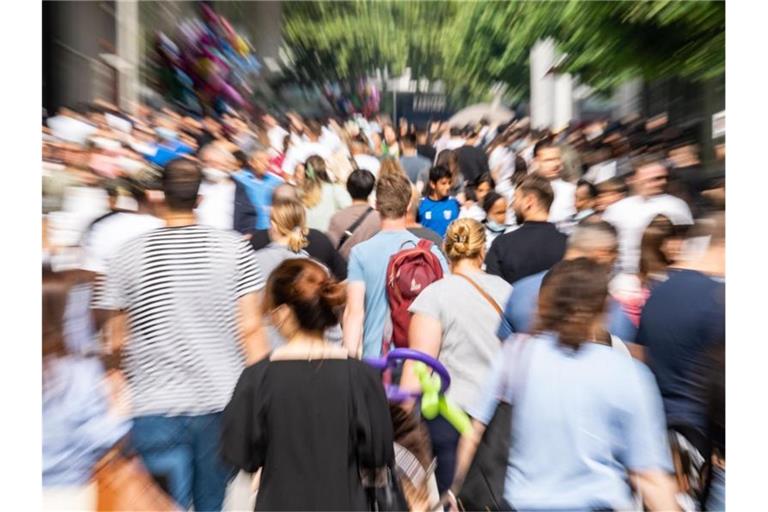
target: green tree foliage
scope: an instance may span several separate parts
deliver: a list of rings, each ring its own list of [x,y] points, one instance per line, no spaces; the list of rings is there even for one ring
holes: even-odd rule
[[[334,2],[287,2],[284,6],[284,38],[300,79],[310,81],[321,79],[352,79],[385,68],[394,76],[410,65],[414,77],[444,80],[453,96],[476,99],[486,96],[491,86],[500,82],[506,85],[510,97],[527,96],[529,80],[529,51],[538,38],[553,37],[566,57],[559,69],[577,74],[582,82],[605,91],[632,76],[654,79],[676,76],[691,80],[704,80],[724,74],[725,61],[725,3],[718,2],[662,0],[635,2],[596,1],[538,2],[488,1],[478,2],[362,1]]]

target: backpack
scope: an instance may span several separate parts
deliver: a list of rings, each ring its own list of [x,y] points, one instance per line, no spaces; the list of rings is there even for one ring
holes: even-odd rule
[[[424,288],[443,277],[443,271],[439,258],[432,253],[432,242],[422,239],[412,248],[402,249],[391,257],[388,264],[385,284],[388,303],[391,312],[392,332],[390,344],[394,344],[398,348],[408,348],[408,331],[411,315],[408,309],[412,303]]]

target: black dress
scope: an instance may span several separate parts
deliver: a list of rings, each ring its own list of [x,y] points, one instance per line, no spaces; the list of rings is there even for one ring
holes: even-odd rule
[[[223,414],[222,455],[227,462],[247,472],[254,472],[263,467],[255,510],[365,510],[369,506],[360,480],[359,467],[378,468],[393,463],[394,457],[392,424],[388,404],[379,373],[358,360],[331,359],[310,361],[302,360],[288,360],[270,361],[266,359],[245,369]]]

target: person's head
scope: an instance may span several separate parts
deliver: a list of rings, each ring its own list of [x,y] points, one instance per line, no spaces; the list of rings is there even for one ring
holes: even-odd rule
[[[444,249],[446,254],[452,265],[454,265],[463,260],[475,260],[479,269],[485,257],[485,250],[486,234],[483,225],[474,219],[466,218],[454,220],[447,228],[444,240]]]
[[[618,177],[614,177],[607,180],[603,181],[596,185],[597,196],[595,198],[593,207],[596,212],[601,213],[611,205],[624,198],[626,194],[626,186],[622,178]]]
[[[402,167],[398,159],[390,157],[382,158],[379,173],[380,174],[393,173],[397,173],[401,174],[406,175],[405,171]]]
[[[272,322],[284,338],[290,341],[299,337],[323,338],[325,330],[339,323],[339,317],[346,300],[346,287],[336,281],[322,265],[308,258],[297,258],[284,260],[270,275],[267,284],[262,309],[263,314],[269,315]]]
[[[441,166],[446,168],[450,170],[452,176],[455,180],[458,176],[459,170],[458,157],[458,153],[452,150],[443,150],[437,157],[436,162],[436,166]]]
[[[411,200],[412,186],[408,178],[404,174],[394,173],[384,173],[380,175],[376,185],[376,199],[377,209],[382,219],[395,220],[405,218]]]
[[[616,261],[618,254],[618,236],[615,227],[604,221],[578,224],[568,239],[565,259],[574,259],[580,257],[589,258],[610,268]]]
[[[394,129],[391,125],[385,125],[383,128],[383,136],[384,140],[387,144],[391,146],[397,143],[397,134]]]
[[[450,170],[445,167],[438,165],[431,168],[429,174],[430,196],[434,199],[441,199],[449,196],[452,183],[452,176]]]
[[[302,201],[307,208],[312,208],[318,204],[322,198],[322,184],[331,182],[327,172],[326,162],[323,158],[317,155],[313,155],[308,158],[304,165],[304,179],[301,184],[302,194]]]
[[[278,125],[277,121],[271,114],[267,113],[263,114],[261,119],[263,124],[267,129],[272,128]]]
[[[309,140],[314,141],[318,140],[322,134],[322,125],[315,120],[310,120],[305,124],[306,128],[305,133]]]
[[[664,274],[669,266],[680,259],[684,238],[684,230],[674,225],[668,217],[658,214],[645,229],[642,236],[640,250],[639,274],[642,281],[646,282],[651,275]]]
[[[416,153],[417,140],[415,135],[408,133],[401,137],[400,143],[403,153],[406,154],[411,155]]]
[[[522,156],[518,155],[515,158],[515,168],[510,180],[513,186],[517,187],[522,180],[528,175],[528,166],[526,160]]]
[[[595,204],[595,200],[598,194],[596,188],[592,183],[585,180],[580,180],[577,185],[574,202],[577,212],[586,211],[584,210],[594,209]]]
[[[426,130],[422,129],[418,129],[415,134],[416,143],[419,144],[427,144],[428,140],[428,134]]]
[[[533,333],[554,333],[562,346],[578,349],[581,344],[595,339],[598,331],[602,331],[602,327],[608,294],[609,273],[605,266],[587,258],[578,258],[559,262],[546,274],[542,283],[539,295],[537,316]]]
[[[346,186],[348,192],[353,200],[362,201],[367,201],[374,188],[376,180],[374,176],[370,171],[363,169],[356,169],[348,176]]]
[[[451,127],[450,126],[449,133],[452,138],[453,137],[457,138],[461,136],[463,131],[461,127],[455,126]]]
[[[296,187],[287,183],[283,183],[274,188],[272,195],[272,203],[284,199],[292,199],[299,200],[299,193]]]
[[[120,195],[120,184],[118,180],[110,180],[105,183],[104,188],[107,194],[108,204],[110,211],[117,209],[117,205]]]
[[[270,238],[275,241],[281,242],[288,246],[292,252],[297,253],[302,249],[307,246],[308,242],[306,238],[308,231],[306,224],[306,211],[301,202],[295,199],[280,199],[272,204],[270,210]]]
[[[200,165],[196,161],[186,158],[178,158],[171,161],[165,166],[162,176],[162,187],[166,205],[171,211],[184,212],[192,212],[198,203],[198,192],[203,176]]]
[[[473,185],[473,192],[477,203],[482,204],[483,201],[487,194],[495,189],[495,183],[490,173],[483,173],[476,179]]]
[[[265,175],[269,168],[270,164],[270,157],[267,148],[259,144],[258,144],[251,153],[249,160],[250,167],[257,176],[261,177]]]
[[[237,160],[231,152],[214,143],[210,143],[200,150],[199,157],[203,167],[202,170],[206,180],[214,182],[220,181],[229,177],[229,175],[237,169],[238,164]]]
[[[665,193],[668,180],[668,170],[666,165],[662,159],[651,156],[638,159],[634,164],[634,171],[630,181],[635,193],[643,197],[651,197]]]
[[[548,180],[553,180],[559,178],[562,168],[561,151],[559,146],[554,143],[551,139],[546,138],[534,144],[534,161],[536,164],[537,173],[544,178]]]
[[[482,207],[486,214],[486,218],[488,222],[493,222],[501,226],[502,225],[506,224],[507,212],[508,206],[506,198],[502,195],[494,191],[490,191],[485,197],[482,203]]]
[[[513,208],[518,224],[531,220],[545,220],[548,216],[549,210],[554,199],[554,192],[548,180],[536,174],[532,174],[523,179],[515,190],[513,204]]]

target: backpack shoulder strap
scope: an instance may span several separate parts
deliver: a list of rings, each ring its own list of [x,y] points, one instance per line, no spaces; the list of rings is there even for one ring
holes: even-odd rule
[[[426,251],[431,251],[432,246],[434,245],[430,240],[426,239],[420,239],[418,243],[416,244],[418,248],[419,248]]]

